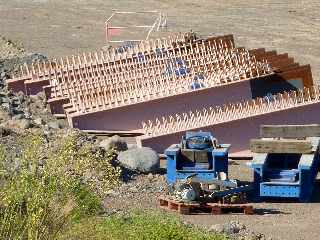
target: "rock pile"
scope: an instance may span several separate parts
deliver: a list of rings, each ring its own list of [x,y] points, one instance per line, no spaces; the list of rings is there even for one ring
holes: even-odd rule
[[[26,54],[23,49],[16,44],[3,38],[0,38],[0,126],[12,128],[18,130],[23,130],[35,127],[38,128],[44,128],[47,132],[51,129],[59,129],[64,128],[68,125],[62,120],[58,120],[52,115],[47,107],[46,100],[44,93],[41,93],[35,96],[26,96],[21,92],[16,94],[7,89],[6,84],[6,80],[9,79],[10,75],[18,70],[21,65],[25,63],[29,64],[37,61],[47,59],[44,55],[36,53],[34,54]]]
[[[120,152],[118,156],[118,160],[123,166],[129,168],[127,169],[133,170],[144,173],[152,172],[156,172],[159,169],[160,165],[159,157],[157,153],[153,150],[151,148],[143,147],[141,148],[133,148],[123,152]]]
[[[128,150],[128,147],[126,142],[120,137],[116,135],[109,138],[105,139],[100,142],[99,146],[107,151],[111,149],[113,149],[117,151],[118,152],[124,151]]]

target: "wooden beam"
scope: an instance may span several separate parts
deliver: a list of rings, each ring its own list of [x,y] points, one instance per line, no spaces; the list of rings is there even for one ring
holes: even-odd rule
[[[260,137],[263,138],[299,138],[312,137],[316,137],[320,136],[320,125],[318,124],[312,124],[310,125],[261,125],[260,128]]]
[[[251,139],[250,144],[250,148],[252,152],[257,153],[300,153],[302,154],[307,153],[311,153],[313,152],[313,148],[311,142],[307,140],[287,139]]]

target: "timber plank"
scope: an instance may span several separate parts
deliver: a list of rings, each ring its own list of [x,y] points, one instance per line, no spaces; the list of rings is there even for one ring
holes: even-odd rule
[[[265,138],[299,138],[312,137],[316,137],[320,136],[320,125],[318,124],[311,124],[309,125],[262,125],[260,128],[260,137]]]
[[[250,148],[252,152],[257,153],[299,153],[303,154],[306,153],[312,153],[313,151],[313,147],[311,142],[307,140],[287,139],[251,139],[250,144]]]

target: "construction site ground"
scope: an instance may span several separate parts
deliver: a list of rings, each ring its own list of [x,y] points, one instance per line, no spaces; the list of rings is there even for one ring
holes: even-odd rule
[[[315,83],[320,79],[320,18],[319,14],[320,2],[315,0],[297,1],[285,0],[280,2],[270,0],[262,1],[231,1],[219,0],[215,1],[149,0],[132,1],[74,0],[9,0],[0,0],[0,35],[22,43],[28,52],[39,52],[51,57],[56,57],[97,50],[106,44],[105,39],[104,22],[114,8],[121,10],[159,9],[168,14],[168,31],[172,32],[193,30],[204,35],[217,34],[234,34],[237,43],[248,48],[255,48],[264,47],[270,50],[275,49],[279,52],[287,52],[303,64],[311,64]],[[315,196],[312,203],[258,203],[253,205],[258,209],[258,215],[221,215],[217,216],[207,215],[199,215],[183,216],[185,221],[200,225],[210,226],[236,220],[244,224],[254,231],[262,233],[273,239],[318,239],[320,234],[319,224],[320,208],[320,186],[317,182]],[[125,189],[130,196],[119,197],[117,193],[111,194],[106,200],[106,206],[115,209],[140,207],[145,208],[156,208],[156,196],[163,190],[164,178],[162,174],[155,176],[141,176],[142,180],[138,178],[129,182],[130,189]],[[231,161],[230,170],[230,177],[244,180],[251,180],[252,171],[245,164],[246,160]],[[130,23],[130,18],[125,18],[123,24]]]
[[[253,203],[255,210],[255,215],[234,214],[216,215],[205,214],[193,215],[180,215],[185,222],[195,224],[210,229],[219,229],[219,226],[233,221],[237,221],[244,225],[251,231],[264,234],[265,239],[282,240],[296,240],[319,239],[320,231],[318,227],[320,211],[320,185],[317,181],[313,198],[311,203],[299,203],[294,201],[290,202],[286,201]],[[164,175],[150,175],[139,175],[133,178],[134,179],[122,185],[119,189],[112,191],[105,201],[105,206],[110,208],[110,212],[119,211],[127,211],[131,209],[152,209],[157,208],[157,198],[162,195],[165,189],[165,179]],[[247,160],[229,160],[229,168],[230,178],[240,179],[244,181],[248,181],[252,180],[252,170],[246,166]],[[161,164],[164,170],[166,164],[163,160]]]
[[[280,52],[287,52],[296,58],[298,62],[312,65],[315,80],[320,78],[320,64],[317,58],[320,54],[320,22],[319,11],[320,3],[316,0],[293,1],[289,0],[279,1],[268,0],[262,1],[249,0],[243,1],[227,1],[223,0],[209,1],[200,0],[196,1],[184,0],[141,0],[137,1],[97,0],[86,1],[82,0],[9,0],[0,0],[0,12],[1,34],[11,39],[21,41],[27,50],[44,53],[51,57],[69,55],[96,50],[105,44],[105,28],[104,23],[114,9],[128,11],[148,10],[159,9],[168,15],[168,31],[172,32],[193,30],[204,35],[217,34],[234,34],[237,43],[250,49],[264,47],[270,50],[276,49]],[[128,17],[115,18],[115,24],[123,26],[136,23],[129,14]],[[150,18],[145,20],[141,17],[136,24],[151,24]]]

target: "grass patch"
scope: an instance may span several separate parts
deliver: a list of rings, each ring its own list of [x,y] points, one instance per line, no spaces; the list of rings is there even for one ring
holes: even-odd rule
[[[115,215],[110,217],[102,218],[95,217],[86,219],[74,225],[58,239],[65,240],[69,239],[74,240],[97,239],[102,240],[106,239],[119,240],[190,240],[227,240],[227,236],[206,232],[205,230],[192,226],[188,226],[182,223],[175,215],[161,212],[144,212],[146,213],[137,212],[126,215]]]
[[[92,143],[80,140],[83,136],[74,132],[52,137],[60,140],[47,142],[41,134],[27,133],[16,139],[21,149],[10,153],[10,146],[0,143],[0,239],[27,239],[31,240],[44,239],[56,239],[56,236],[66,228],[81,219],[98,215],[102,209],[102,202],[104,193],[115,186],[119,182],[120,170],[112,165],[113,153],[106,153],[95,147]]]

